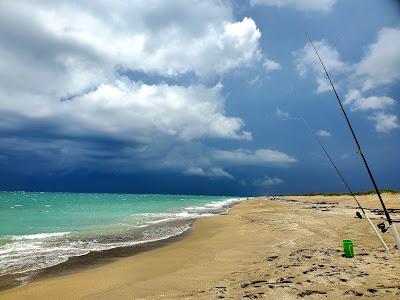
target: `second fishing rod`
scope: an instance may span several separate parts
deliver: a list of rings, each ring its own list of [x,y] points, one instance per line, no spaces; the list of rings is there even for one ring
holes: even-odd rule
[[[384,248],[388,251],[389,249],[387,245],[372,222],[359,202],[350,187],[346,180],[336,165],[324,146],[318,137],[313,131],[311,127],[308,123],[304,118],[287,118],[282,120],[294,120],[303,121],[305,125],[305,126],[316,141],[318,145],[319,145],[325,156],[335,170],[342,182],[346,187],[349,192],[354,199],[370,226],[373,231],[381,243]]]

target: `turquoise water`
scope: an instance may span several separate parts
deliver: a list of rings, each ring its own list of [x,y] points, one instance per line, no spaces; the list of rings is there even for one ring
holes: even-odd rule
[[[145,195],[123,194],[93,194],[59,193],[0,192],[0,275],[10,273],[16,273],[48,267],[65,261],[72,256],[84,255],[92,251],[99,251],[124,246],[128,246],[167,238],[181,233],[188,229],[193,219],[198,217],[219,214],[226,212],[230,206],[239,201],[239,198],[225,197],[178,195]]]

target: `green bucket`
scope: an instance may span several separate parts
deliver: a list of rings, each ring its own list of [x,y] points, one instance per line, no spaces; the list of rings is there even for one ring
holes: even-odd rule
[[[343,240],[343,246],[345,257],[350,258],[354,257],[354,252],[353,241],[351,240]]]

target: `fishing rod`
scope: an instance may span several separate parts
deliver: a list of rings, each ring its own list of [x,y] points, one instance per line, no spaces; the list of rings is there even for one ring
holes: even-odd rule
[[[313,136],[325,155],[327,159],[331,164],[340,178],[342,182],[346,187],[349,192],[354,199],[360,209],[365,217],[371,228],[381,243],[384,248],[388,251],[389,249],[387,245],[372,222],[359,202],[350,187],[346,180],[336,165],[324,146],[320,140],[314,132],[308,122],[303,118],[287,118],[282,120],[299,120],[303,121],[306,127],[312,136]]]
[[[361,157],[366,169],[373,186],[379,199],[385,215],[390,227],[395,241],[399,251],[400,249],[400,238],[396,226],[393,222],[387,210],[384,202],[375,180],[362,150],[359,142],[345,110],[336,90],[331,79],[323,62],[317,50],[308,33],[306,35],[316,54],[320,62],[329,81],[333,91],[335,95],[341,110],[345,118],[347,124],[351,132],[353,138],[355,142],[357,148],[357,152]]]

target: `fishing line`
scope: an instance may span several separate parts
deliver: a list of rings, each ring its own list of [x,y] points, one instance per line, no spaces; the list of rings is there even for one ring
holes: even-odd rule
[[[334,162],[332,158],[327,151],[325,147],[322,143],[318,137],[314,132],[311,127],[308,123],[304,118],[286,118],[281,120],[299,120],[303,121],[306,127],[312,136],[313,136],[325,155],[327,159],[331,164],[340,178],[342,182],[346,187],[349,192],[366,218],[370,226],[378,238],[385,249],[385,250],[389,250],[388,246],[386,244],[368,216],[365,212],[364,208],[361,205],[354,194],[346,180]],[[356,216],[361,217],[361,216],[358,211]]]

